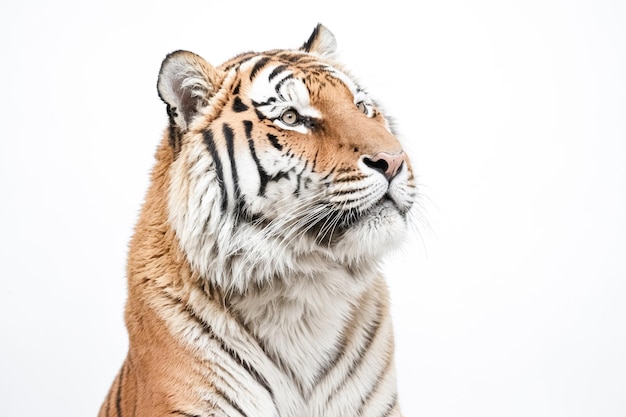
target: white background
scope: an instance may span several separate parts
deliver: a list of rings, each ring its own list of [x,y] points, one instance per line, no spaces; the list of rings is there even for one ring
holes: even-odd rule
[[[123,324],[126,249],[146,187],[154,150],[166,125],[165,108],[156,95],[156,79],[161,59],[173,49],[189,49],[217,65],[238,52],[300,46],[318,21],[334,31],[346,63],[396,119],[421,184],[421,215],[416,221],[419,234],[385,264],[393,301],[401,402],[406,416],[626,416],[626,9],[626,2],[602,0],[475,1],[279,2],[206,1],[91,2],[61,1],[3,2],[0,6],[0,333],[0,416],[94,416],[126,352],[126,334]]]

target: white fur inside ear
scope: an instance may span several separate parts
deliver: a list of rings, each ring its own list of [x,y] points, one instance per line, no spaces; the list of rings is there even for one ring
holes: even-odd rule
[[[162,64],[157,86],[160,97],[169,107],[170,116],[178,127],[185,130],[194,116],[198,113],[199,109],[207,104],[211,95],[216,90],[213,84],[215,76],[213,68],[199,56],[187,51],[176,51],[166,57]]]
[[[318,24],[311,35],[307,42],[303,45],[302,50],[319,55],[320,56],[328,58],[332,58],[336,52],[337,48],[337,45],[335,37],[331,31],[321,24]]]

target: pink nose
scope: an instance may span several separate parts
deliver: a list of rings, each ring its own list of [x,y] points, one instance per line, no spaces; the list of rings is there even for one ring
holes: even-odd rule
[[[384,174],[388,181],[391,181],[398,173],[402,165],[406,158],[406,154],[403,150],[398,153],[391,154],[386,152],[379,152],[373,157],[365,157],[363,162],[369,167],[379,171]]]

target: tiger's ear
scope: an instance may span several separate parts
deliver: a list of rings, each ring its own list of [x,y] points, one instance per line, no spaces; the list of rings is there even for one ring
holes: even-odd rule
[[[185,51],[176,51],[167,55],[162,64],[158,79],[157,87],[160,98],[166,103],[170,122],[182,131],[186,131],[191,121],[201,108],[207,105],[210,98],[218,88],[223,78],[220,72],[213,67],[201,57],[191,52]]]
[[[335,38],[331,31],[321,24],[318,24],[309,38],[302,46],[300,50],[307,52],[312,53],[328,58],[332,58],[336,51],[337,46]]]

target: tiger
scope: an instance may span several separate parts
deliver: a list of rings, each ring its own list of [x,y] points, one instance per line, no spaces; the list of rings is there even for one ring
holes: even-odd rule
[[[164,57],[156,86],[169,121],[157,150],[149,186],[128,248],[126,319],[129,351],[100,409],[98,417],[213,416],[260,417],[370,417],[401,416],[394,359],[394,341],[388,287],[380,271],[382,258],[405,239],[418,189],[409,159],[383,110],[338,60],[335,36],[320,23],[300,48],[243,53],[215,67],[193,52],[178,50]]]

